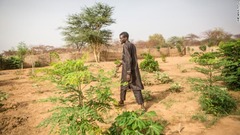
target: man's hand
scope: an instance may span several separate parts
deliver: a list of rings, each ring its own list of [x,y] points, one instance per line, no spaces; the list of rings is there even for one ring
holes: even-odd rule
[[[126,80],[127,78],[128,83],[131,79],[131,76],[128,74]]]

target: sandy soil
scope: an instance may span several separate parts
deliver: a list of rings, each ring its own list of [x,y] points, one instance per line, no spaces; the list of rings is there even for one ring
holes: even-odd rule
[[[193,70],[194,64],[189,61],[190,57],[167,57],[167,63],[163,63],[160,59],[158,59],[162,72],[166,72],[174,81],[179,83],[184,87],[181,93],[174,93],[167,91],[171,84],[161,84],[149,86],[145,86],[145,89],[152,92],[153,100],[145,103],[148,111],[156,111],[158,118],[167,121],[168,124],[165,130],[165,135],[179,135],[177,134],[186,135],[240,135],[240,115],[232,115],[221,118],[212,126],[206,126],[206,124],[192,119],[192,116],[202,111],[198,103],[199,94],[191,90],[189,82],[187,80],[188,77],[203,77],[203,75]],[[46,112],[54,106],[54,104],[39,102],[39,100],[55,95],[57,90],[56,85],[48,81],[38,81],[31,79],[30,73],[31,69],[25,69],[22,73],[17,70],[10,70],[0,71],[0,91],[9,94],[6,100],[2,101],[3,106],[0,107],[0,134],[9,135],[45,135],[49,133],[49,128],[35,128],[43,119],[48,117],[50,114]],[[133,93],[130,90],[127,94],[126,106],[119,111],[134,110],[138,109]],[[106,70],[112,70],[115,66],[113,62],[100,62],[102,63],[96,64]],[[119,88],[112,89],[114,96],[118,101],[119,95]],[[117,109],[114,109],[108,113],[113,120],[116,113]],[[231,92],[234,96],[236,98],[240,99],[240,92]],[[149,76],[149,80],[153,79],[149,73],[144,76]],[[183,73],[180,70],[187,69],[187,72]],[[118,81],[120,78],[114,78],[114,81]]]

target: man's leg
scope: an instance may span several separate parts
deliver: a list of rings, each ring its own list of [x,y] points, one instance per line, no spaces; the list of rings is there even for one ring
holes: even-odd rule
[[[133,90],[133,91],[136,101],[140,106],[141,110],[146,111],[146,109],[144,105],[144,101],[141,90]]]
[[[141,90],[133,90],[134,95],[137,103],[140,105],[144,104],[144,101]]]
[[[124,102],[126,98],[126,94],[127,90],[125,89],[121,89],[120,94],[120,100],[118,104],[119,106],[123,106],[124,104]]]

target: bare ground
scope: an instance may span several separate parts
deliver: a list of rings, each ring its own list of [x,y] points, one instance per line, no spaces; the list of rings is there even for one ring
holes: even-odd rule
[[[215,121],[209,121],[213,124],[208,124],[201,122],[192,119],[192,116],[202,111],[198,102],[199,94],[190,90],[190,85],[187,79],[189,77],[203,77],[203,75],[197,72],[192,69],[195,65],[189,61],[190,57],[167,57],[167,63],[163,63],[159,58],[158,60],[162,71],[167,73],[174,81],[179,83],[185,88],[179,93],[174,93],[167,91],[171,84],[161,84],[149,86],[145,86],[145,89],[152,92],[153,100],[145,103],[148,111],[156,111],[158,118],[167,121],[168,124],[164,132],[167,135],[179,135],[177,134],[186,135],[240,135],[240,115],[230,115]],[[10,70],[0,71],[0,91],[7,93],[8,97],[2,102],[3,106],[0,106],[0,134],[9,135],[45,135],[49,133],[49,128],[35,128],[42,120],[50,115],[47,111],[55,106],[50,103],[39,102],[39,100],[55,95],[57,90],[56,85],[48,81],[38,81],[31,79],[30,73],[31,69],[25,69],[22,73],[17,70]],[[115,108],[109,112],[109,121],[113,120],[117,113],[128,110],[129,111],[138,109],[132,92],[131,91],[127,93],[126,105],[121,110]],[[113,62],[102,62],[97,66],[99,66],[106,70],[111,70],[115,67]],[[119,99],[119,88],[113,88],[114,98]],[[240,99],[240,92],[230,92],[236,99]],[[183,73],[181,72],[184,68],[187,72]],[[114,78],[114,81],[118,81],[120,78]],[[149,75],[151,80],[151,75]]]

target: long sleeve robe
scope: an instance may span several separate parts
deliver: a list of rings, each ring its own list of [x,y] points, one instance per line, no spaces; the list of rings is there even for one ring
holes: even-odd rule
[[[144,87],[141,80],[141,76],[139,70],[137,59],[137,54],[135,45],[129,42],[127,42],[123,44],[122,62],[122,72],[121,83],[123,84],[127,82],[127,74],[129,74],[131,79],[130,78],[130,82],[128,82],[128,85],[121,85],[121,89],[124,90],[130,89],[135,90],[140,90],[144,89]]]

